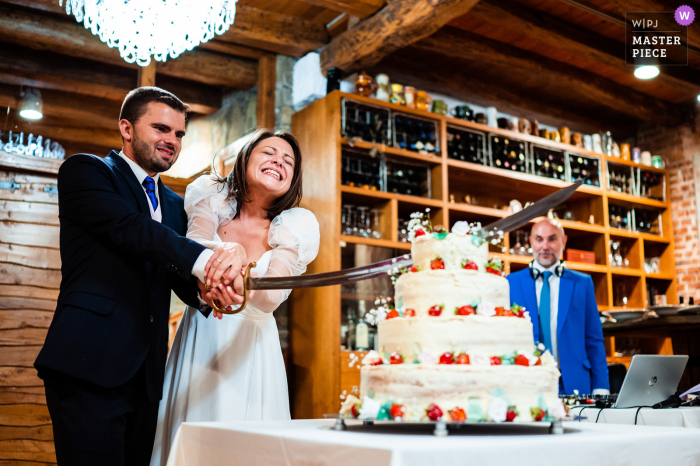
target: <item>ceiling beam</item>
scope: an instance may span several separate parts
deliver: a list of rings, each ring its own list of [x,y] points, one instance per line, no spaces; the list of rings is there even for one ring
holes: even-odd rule
[[[0,41],[12,43],[38,50],[44,50],[108,63],[127,68],[136,69],[137,65],[127,63],[121,58],[117,49],[110,48],[88,30],[70,18],[62,18],[35,10],[29,10],[0,4]],[[204,50],[194,50],[181,54],[177,59],[157,63],[157,73],[217,86],[224,86],[234,89],[248,89],[254,86],[257,80],[257,65],[255,61],[232,57]]]
[[[626,115],[632,118],[655,122],[663,126],[677,125],[685,119],[684,110],[678,105],[668,104],[592,73],[513,46],[488,39],[469,32],[447,27],[437,33],[414,44],[412,48],[417,49],[433,57],[431,63],[447,63],[446,72],[450,69],[449,65],[457,60],[473,63],[475,69],[481,69],[497,75],[501,85],[509,88],[521,86],[524,91],[540,93],[543,97],[559,95],[561,101],[568,101],[571,106],[574,101],[591,101],[598,105]]]
[[[325,8],[330,10],[355,16],[363,19],[375,13],[384,6],[384,0],[303,0],[304,2]]]
[[[577,63],[594,61],[622,72],[631,77],[634,67],[625,64],[624,53],[624,44],[565,22],[545,13],[532,11],[511,0],[491,0],[487,2],[481,2],[474,6],[467,16],[452,21],[450,25],[460,27],[460,19],[475,18],[498,27],[507,29],[544,44],[577,56]],[[697,94],[700,89],[700,73],[690,68],[674,66],[664,68],[660,76],[654,80],[684,94]],[[630,81],[633,87],[642,92],[647,88],[646,83],[635,78]]]
[[[300,57],[325,45],[328,41],[328,35],[323,24],[318,23],[299,18],[247,6],[237,5],[234,23],[225,33],[217,37],[218,41],[240,44],[280,54]]]
[[[52,89],[121,102],[129,91],[137,86],[137,72],[133,70],[44,51],[37,51],[4,43],[0,50],[0,83],[22,85],[44,89]],[[207,115],[216,112],[220,107],[223,94],[220,88],[210,86],[161,75],[158,79],[158,86],[172,92],[189,105],[194,112]]]
[[[222,41],[215,39],[213,39],[207,42],[201,43],[198,47],[208,50],[223,53],[229,55],[248,58],[257,60],[268,52],[262,50],[253,48]]]
[[[479,0],[393,0],[373,16],[336,37],[320,51],[321,66],[324,74],[329,68],[336,67],[348,73],[372,66],[380,62],[385,56],[432,34],[452,19],[467,13]]]

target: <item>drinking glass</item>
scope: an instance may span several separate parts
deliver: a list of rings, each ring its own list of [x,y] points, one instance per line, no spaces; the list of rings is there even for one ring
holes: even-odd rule
[[[356,220],[357,230],[357,236],[368,238],[370,236],[367,230],[369,229],[369,218],[367,214],[369,207],[363,206],[358,206],[357,209],[357,216]]]
[[[371,209],[372,218],[371,237],[378,239],[382,238],[381,230],[380,219],[382,213],[381,209]]]
[[[353,231],[355,220],[355,214],[354,205],[348,204],[342,206],[346,212],[345,216],[345,220],[343,223],[343,234],[349,236],[354,235]]]

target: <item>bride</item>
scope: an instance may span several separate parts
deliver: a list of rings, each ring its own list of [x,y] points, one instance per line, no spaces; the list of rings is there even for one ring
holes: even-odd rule
[[[289,296],[291,289],[253,292],[247,307],[239,314],[207,319],[195,309],[187,307],[180,322],[167,363],[151,466],[165,465],[174,436],[181,422],[263,420],[288,420],[290,416],[286,374],[276,325],[272,312]],[[233,169],[226,179],[206,174],[187,186],[185,208],[188,215],[188,237],[216,251],[214,258],[236,253],[243,267],[251,260],[258,264],[253,270],[260,277],[301,275],[317,254],[320,240],[318,221],[310,211],[297,207],[302,195],[301,154],[296,138],[286,132],[261,129],[255,132],[237,156]],[[215,290],[211,296],[219,299],[223,306],[236,302],[223,289]]]

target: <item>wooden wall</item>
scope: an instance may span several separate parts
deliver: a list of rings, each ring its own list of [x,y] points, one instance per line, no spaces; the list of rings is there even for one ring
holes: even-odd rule
[[[0,182],[13,181],[21,186],[13,191],[0,188],[0,465],[16,465],[29,466],[55,464],[55,456],[51,423],[45,400],[43,383],[37,376],[33,363],[43,343],[54,312],[60,283],[59,229],[57,195],[51,192],[56,187],[56,175],[61,162],[57,161],[6,153],[0,149]]]

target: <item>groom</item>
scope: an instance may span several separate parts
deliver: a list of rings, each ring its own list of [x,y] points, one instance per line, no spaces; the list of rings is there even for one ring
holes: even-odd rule
[[[89,154],[75,154],[63,163],[58,175],[61,261],[62,280],[56,310],[43,347],[34,364],[44,382],[47,404],[52,421],[58,465],[149,465],[154,438],[168,347],[168,325],[171,288],[187,304],[200,308],[197,279],[204,282],[212,261],[212,252],[196,242],[186,239],[187,221],[182,199],[164,186],[158,174],[170,168],[179,156],[189,108],[173,94],[155,87],[144,87],[130,91],[123,103],[118,123],[124,144],[121,153],[113,151],[103,159]]]

